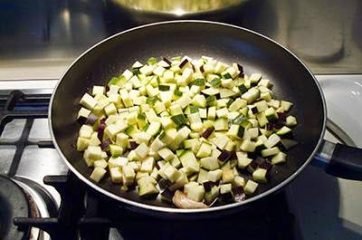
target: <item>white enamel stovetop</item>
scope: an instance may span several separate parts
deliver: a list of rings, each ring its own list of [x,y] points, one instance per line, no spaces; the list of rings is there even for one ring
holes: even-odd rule
[[[296,216],[297,225],[299,233],[297,239],[314,240],[356,240],[362,239],[362,182],[340,179],[328,175],[316,167],[308,166],[296,180],[288,186],[288,196],[292,211]],[[317,76],[322,88],[326,99],[328,116],[331,119],[350,136],[357,146],[362,147],[362,76],[354,75],[345,76],[341,75],[337,76]],[[327,132],[325,137],[333,142],[337,140]]]

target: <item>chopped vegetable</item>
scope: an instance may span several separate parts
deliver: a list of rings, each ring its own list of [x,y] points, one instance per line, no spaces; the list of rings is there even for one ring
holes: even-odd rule
[[[94,169],[89,177],[97,183],[109,172],[110,178],[114,184],[119,184],[123,190],[134,189],[143,199],[155,199],[160,193],[161,199],[181,208],[205,208],[217,203],[240,202],[256,194],[259,184],[267,184],[271,176],[270,171],[274,167],[287,161],[287,151],[298,144],[293,138],[293,130],[297,124],[297,118],[289,113],[293,103],[275,98],[272,92],[273,83],[258,72],[247,75],[241,65],[234,63],[230,65],[205,56],[198,60],[186,57],[160,58],[151,57],[144,63],[137,61],[119,76],[114,76],[106,86],[95,86],[81,97],[77,121],[81,124],[76,145],[77,150],[82,152],[86,165]]]

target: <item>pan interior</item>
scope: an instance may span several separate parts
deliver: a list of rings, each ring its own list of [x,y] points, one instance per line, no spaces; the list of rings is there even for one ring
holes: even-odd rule
[[[169,57],[181,55],[186,55],[197,59],[204,55],[230,63],[235,62],[240,63],[244,68],[246,73],[259,72],[272,81],[274,85],[273,90],[277,98],[289,100],[295,104],[290,113],[297,117],[299,123],[294,132],[295,138],[299,143],[296,147],[289,151],[287,163],[273,168],[271,180],[268,184],[261,184],[258,193],[263,192],[275,187],[297,171],[308,160],[318,144],[323,132],[325,118],[323,100],[319,89],[312,75],[295,57],[286,50],[273,42],[257,34],[238,28],[220,24],[215,24],[204,22],[193,22],[182,21],[163,24],[156,24],[119,34],[99,44],[84,54],[70,67],[60,82],[54,94],[51,109],[51,126],[55,141],[65,158],[74,168],[78,172],[86,178],[87,183],[93,185],[89,178],[92,169],[87,167],[80,153],[74,147],[80,125],[76,121],[77,114],[79,109],[79,101],[83,94],[94,85],[104,85],[111,77],[119,74],[132,65],[136,60],[144,61],[151,57]],[[110,177],[106,177],[97,185],[109,192],[117,199],[126,199],[151,205],[172,207],[168,204],[157,200],[142,200],[134,193],[125,193],[120,191],[120,186],[111,183]]]

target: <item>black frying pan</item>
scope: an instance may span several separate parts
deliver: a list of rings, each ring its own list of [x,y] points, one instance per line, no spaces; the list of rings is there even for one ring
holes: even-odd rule
[[[74,62],[59,82],[52,97],[50,112],[50,127],[55,145],[70,168],[80,179],[97,191],[134,209],[154,213],[181,213],[212,212],[237,209],[280,189],[293,179],[313,159],[321,146],[324,156],[324,160],[328,160],[333,152],[334,145],[326,144],[323,139],[326,121],[326,107],[319,85],[312,74],[296,56],[275,42],[257,33],[231,25],[201,21],[173,21],[158,23],[135,28],[115,35],[99,43],[86,52]],[[140,199],[136,193],[125,193],[120,191],[119,185],[111,183],[110,178],[106,177],[99,183],[92,182],[89,178],[92,169],[87,167],[80,152],[74,148],[80,126],[76,121],[80,97],[94,85],[104,85],[111,77],[119,74],[137,60],[144,61],[152,56],[159,57],[171,57],[177,55],[186,55],[196,58],[206,55],[229,63],[237,62],[244,66],[246,73],[259,72],[274,82],[274,91],[278,98],[287,99],[295,104],[291,113],[297,117],[299,123],[294,132],[299,145],[288,152],[288,162],[284,165],[274,166],[270,183],[260,186],[257,195],[243,202],[197,210],[177,209],[159,200],[149,201]],[[361,167],[355,172],[338,172],[354,179],[362,179]],[[344,168],[336,168],[330,164],[329,172]],[[337,159],[333,163],[338,165],[342,162]],[[343,161],[343,166],[351,167]],[[356,153],[353,149],[349,149],[352,154]],[[334,154],[337,158],[338,150]]]

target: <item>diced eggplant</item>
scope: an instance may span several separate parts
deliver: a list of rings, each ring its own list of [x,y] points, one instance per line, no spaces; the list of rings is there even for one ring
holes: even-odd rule
[[[172,202],[172,199],[174,195],[174,192],[168,189],[164,189],[161,193],[161,200],[168,202]]]
[[[232,191],[235,203],[236,202],[241,202],[245,200],[246,198],[246,193],[245,195],[243,187],[239,187],[241,186],[237,187],[236,187],[232,189]]]
[[[213,127],[209,127],[211,128],[207,128],[201,135],[203,138],[207,139],[213,132],[215,128]]]

